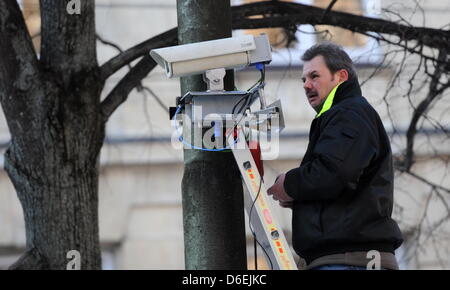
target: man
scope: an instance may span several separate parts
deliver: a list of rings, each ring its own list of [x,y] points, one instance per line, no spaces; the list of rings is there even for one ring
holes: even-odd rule
[[[393,205],[393,170],[390,143],[379,115],[362,95],[351,59],[339,46],[329,43],[315,45],[307,50],[302,58],[304,64],[302,77],[304,89],[309,102],[317,114],[311,125],[308,147],[300,166],[280,175],[273,186],[268,189],[268,193],[284,207],[293,208],[292,226],[294,250],[307,262],[307,269],[364,269],[372,259],[371,253],[379,253],[380,267],[386,269],[399,269],[393,252],[403,242],[401,233],[397,224],[391,217]]]

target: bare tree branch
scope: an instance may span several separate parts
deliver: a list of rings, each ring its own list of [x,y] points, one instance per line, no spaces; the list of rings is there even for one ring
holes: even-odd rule
[[[18,4],[15,0],[0,1],[0,101],[4,111],[10,130],[11,135],[14,137],[22,134],[26,134],[32,125],[31,121],[35,115],[35,108],[40,100],[29,97],[28,92],[36,90],[41,84],[40,78],[41,74],[36,54],[21,11]],[[18,110],[21,114],[17,115]]]
[[[149,87],[145,86],[141,83],[136,86],[136,87],[138,91],[142,91],[145,97],[147,97],[146,92],[153,96],[159,105],[164,111],[169,112],[168,106],[166,106],[158,96]],[[108,41],[103,38],[99,35],[97,33],[97,39],[103,44],[115,48],[119,53],[123,53],[123,50],[116,44],[110,41]],[[131,71],[132,67],[130,63],[126,64]]]
[[[169,113],[169,109],[167,105],[165,105],[163,101],[158,97],[153,90],[146,86],[142,85],[141,88],[141,90],[143,90],[145,96],[145,92],[147,92],[156,100],[158,104],[162,109],[168,113]]]
[[[177,27],[170,30],[160,34],[137,45],[133,47],[126,50],[108,61],[100,67],[100,79],[105,80],[124,66],[148,53],[152,49],[165,46],[176,45],[178,41],[177,38]]]
[[[101,42],[102,44],[113,47],[115,49],[120,53],[122,53],[124,52],[122,48],[118,45],[110,41],[108,41],[103,38],[97,33],[96,36],[97,40]],[[127,63],[126,66],[131,70],[132,67],[130,63]]]
[[[118,45],[110,41],[106,40],[97,33],[96,32],[96,36],[97,40],[101,42],[102,44],[113,47],[115,49],[120,53],[123,53],[123,49]]]
[[[358,32],[360,33],[367,36],[372,38],[380,42],[381,41],[402,48],[405,52],[409,52],[409,53],[418,55],[426,60],[432,61],[442,65],[444,65],[445,70],[450,71],[450,63],[443,61],[437,60],[439,59],[433,56],[429,56],[423,53],[423,45],[422,43],[418,43],[413,47],[409,47],[407,44],[407,40],[405,40],[401,38],[396,42],[385,37],[378,33],[375,36],[373,33],[363,32]],[[416,50],[417,47],[420,47],[420,50]]]
[[[101,104],[101,111],[103,118],[104,122],[106,122],[114,111],[124,102],[125,102],[130,92],[136,87],[140,85],[142,79],[146,77],[151,70],[156,66],[156,62],[148,55],[145,55],[119,82],[108,95]]]
[[[327,8],[325,10],[322,15],[321,21],[324,21],[325,18],[331,10],[332,8],[338,0],[332,0],[329,4]]]
[[[27,29],[23,16],[18,4],[16,0],[6,0],[0,2],[0,81],[4,81],[4,90],[9,83],[21,80],[24,81],[29,78],[29,73],[39,73],[37,57],[33,47],[32,41]]]
[[[421,176],[410,171],[409,171],[405,173],[424,183],[428,185],[433,189],[438,189],[444,191],[449,194],[450,194],[450,189],[448,188],[446,188],[438,184],[436,184],[422,177]]]
[[[245,29],[279,27],[287,28],[294,27],[301,24],[322,25],[331,25],[341,27],[359,33],[376,32],[386,34],[395,35],[404,40],[415,40],[429,47],[442,48],[450,49],[450,31],[407,26],[388,21],[350,14],[342,12],[330,11],[320,8],[296,3],[273,1],[266,1],[236,6],[232,7],[233,21],[233,29]],[[175,45],[177,42],[177,28],[172,29],[130,48],[111,59],[101,66],[100,71],[100,76],[101,80],[105,80],[128,63],[141,57],[147,53],[152,49],[166,45]],[[263,18],[247,18],[256,15],[263,15]],[[334,3],[330,3],[330,9]],[[324,14],[328,16],[323,18]]]
[[[397,36],[404,40],[415,40],[424,45],[434,48],[450,50],[450,30],[444,30],[407,26],[380,19],[373,18],[355,15],[348,13],[333,11],[328,12],[328,17],[322,18],[322,16],[326,10],[316,7],[296,3],[272,1],[266,1],[237,6],[233,7],[233,29],[250,29],[268,27],[289,27],[295,25],[305,24],[316,25],[331,25],[344,28],[358,33],[369,32],[375,32]],[[265,18],[247,18],[255,15],[265,15]]]
[[[428,94],[425,99],[422,100],[419,105],[414,111],[409,127],[407,131],[407,145],[404,162],[399,168],[401,170],[409,171],[414,162],[414,142],[415,136],[417,132],[417,124],[420,119],[427,110],[437,96],[438,97],[446,88],[444,87],[438,88],[439,81],[443,73],[443,67],[438,65],[435,69],[434,73],[429,86],[429,90]],[[441,61],[445,60],[447,56],[447,52],[441,50],[438,57]]]

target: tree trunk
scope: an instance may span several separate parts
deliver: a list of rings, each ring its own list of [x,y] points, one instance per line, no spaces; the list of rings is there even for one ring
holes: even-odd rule
[[[68,268],[100,269],[101,265],[98,224],[98,157],[104,137],[105,124],[100,107],[100,95],[103,88],[103,81],[99,81],[99,71],[96,59],[94,0],[81,1],[81,14],[73,16],[66,12],[67,1],[40,0],[42,20],[42,43],[40,60],[36,55],[21,12],[16,0],[0,1],[0,99],[11,136],[11,142],[5,154],[5,168],[16,190],[24,212],[26,231],[26,253],[10,269],[64,269]]]
[[[15,186],[24,211],[28,251],[20,260],[10,267],[10,269],[66,269],[69,262],[73,261],[71,256],[67,256],[70,251],[75,250],[79,252],[81,260],[77,261],[82,269],[101,269],[98,229],[98,192],[97,188],[98,178],[98,172],[95,161],[90,164],[83,165],[65,161],[55,164],[45,172],[32,168],[28,168],[29,172],[21,172],[17,165],[19,161],[12,161],[13,149],[8,152],[6,168],[12,181]],[[48,154],[59,155],[51,149]],[[35,175],[31,179],[30,175]]]
[[[246,269],[246,251],[243,194],[242,181],[233,156],[231,152],[207,152],[198,150],[184,149],[185,168],[182,183],[182,193],[185,253],[185,269]],[[231,37],[231,9],[229,0],[177,0],[179,44],[183,44],[220,38]],[[189,91],[202,91],[207,90],[201,76],[189,76],[181,79],[182,95]],[[232,90],[234,86],[233,71],[228,71],[225,81],[225,89]]]
[[[84,82],[73,92],[54,92],[49,94],[53,100],[64,100],[62,105],[58,105],[58,101],[41,109],[41,115],[48,117],[34,121],[40,125],[36,126],[38,131],[32,132],[23,137],[19,136],[12,139],[11,143],[5,155],[5,167],[14,185],[23,208],[26,228],[26,244],[28,250],[22,258],[10,268],[15,269],[66,269],[72,257],[67,257],[68,252],[74,250],[79,251],[81,269],[101,269],[98,222],[98,182],[99,172],[98,167],[99,153],[104,137],[104,124],[97,104],[84,104],[79,100],[88,99],[99,99],[101,88],[93,79],[88,82]]]

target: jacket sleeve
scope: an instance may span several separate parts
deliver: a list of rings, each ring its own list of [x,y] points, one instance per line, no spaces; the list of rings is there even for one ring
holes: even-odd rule
[[[341,194],[346,187],[355,189],[362,173],[367,168],[377,152],[376,139],[376,134],[368,119],[351,110],[342,109],[336,112],[328,112],[332,114],[322,130],[320,137],[313,149],[312,155],[312,159],[298,167],[287,172],[284,183],[285,190],[294,200],[301,201],[317,201],[334,200]]]

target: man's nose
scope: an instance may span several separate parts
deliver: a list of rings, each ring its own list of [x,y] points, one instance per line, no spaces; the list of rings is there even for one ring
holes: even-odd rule
[[[307,80],[303,83],[303,87],[305,90],[313,88],[312,87],[311,82],[308,80]]]

